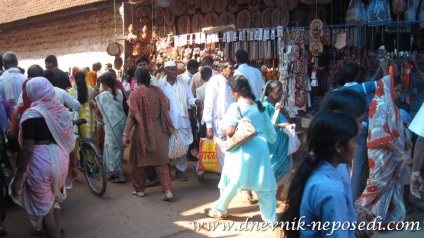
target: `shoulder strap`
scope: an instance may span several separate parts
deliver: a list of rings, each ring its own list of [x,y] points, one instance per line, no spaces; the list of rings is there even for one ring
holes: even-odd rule
[[[240,118],[243,118],[243,115],[239,106],[237,102],[237,107]]]

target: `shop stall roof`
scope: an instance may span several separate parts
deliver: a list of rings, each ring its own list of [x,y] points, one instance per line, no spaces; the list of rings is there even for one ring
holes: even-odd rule
[[[55,12],[81,6],[88,5],[93,3],[104,2],[109,0],[0,0],[0,5],[2,10],[0,14],[0,25],[2,24],[14,22],[19,20],[23,20],[32,17]]]

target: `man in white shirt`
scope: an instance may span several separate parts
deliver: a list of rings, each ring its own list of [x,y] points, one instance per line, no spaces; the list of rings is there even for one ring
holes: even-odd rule
[[[227,81],[234,74],[234,66],[230,62],[226,61],[220,63],[219,66],[220,74],[212,76],[206,86],[203,114],[203,120],[206,124],[206,137],[209,139],[214,139],[218,146],[216,148],[219,161],[222,170],[224,164],[226,143],[224,142],[225,135],[222,129],[223,123],[223,118],[230,104],[231,104],[235,101],[231,94],[229,85]],[[202,172],[198,172],[198,179],[203,180]]]
[[[243,75],[248,81],[252,92],[257,99],[259,99],[261,95],[262,91],[264,87],[264,80],[262,75],[260,71],[256,68],[248,65],[248,53],[240,48],[235,54],[236,59],[238,67],[235,71],[233,75]]]
[[[16,107],[19,96],[22,92],[22,87],[23,83],[26,79],[25,75],[23,75],[17,66],[18,66],[18,60],[15,53],[11,52],[6,52],[3,56],[2,60],[5,71],[3,73],[0,77],[0,95],[2,100],[8,100],[11,105]]]
[[[169,113],[172,121],[177,131],[185,146],[186,151],[188,150],[188,146],[192,143],[193,139],[189,117],[188,106],[194,106],[201,105],[202,101],[193,97],[193,95],[188,85],[184,80],[177,76],[177,64],[173,61],[168,61],[165,64],[166,77],[159,79],[159,86],[170,101],[170,109]],[[182,181],[186,181],[189,179],[183,173],[187,168],[187,159],[185,154],[181,157],[176,159],[176,170],[175,177]]]
[[[193,138],[193,142],[189,147],[187,154],[187,158],[192,161],[197,161],[197,157],[192,155],[191,150],[196,149],[197,151],[198,146],[197,125],[195,115],[196,113],[195,108],[188,107],[190,123],[191,123],[192,132]],[[186,71],[178,76],[183,79],[189,85],[191,84],[192,76],[198,73],[200,64],[196,60],[192,59],[193,60],[189,60],[186,66]]]
[[[201,78],[200,72],[197,72],[197,73],[193,75],[190,85],[190,88],[193,94],[195,95],[196,89],[203,85],[204,81]],[[201,64],[202,68],[207,67],[211,68],[212,70],[212,75],[215,75],[220,74],[217,71],[213,70],[213,66],[214,62],[212,57],[210,56],[204,56],[201,61]]]
[[[193,59],[189,60],[186,66],[186,70],[184,73],[179,75],[179,77],[180,77],[190,85],[193,75],[197,73],[199,71],[199,67],[200,65],[198,61]]]
[[[143,56],[139,57],[138,57],[136,61],[136,65],[137,69],[140,68],[145,68],[150,71],[150,61],[147,57]],[[155,76],[151,75],[150,74],[151,80],[150,78],[151,83],[150,84],[155,86],[159,86],[158,81]],[[135,89],[139,86],[136,84],[134,88]]]
[[[54,86],[55,92],[55,99],[57,99],[60,103],[68,108],[72,109],[74,111],[79,111],[81,107],[80,103],[75,99],[66,91],[58,87]],[[36,77],[45,77],[51,83],[53,82],[54,78],[54,71],[50,70],[43,70],[41,66],[34,64],[36,65],[31,65],[28,69],[27,73],[28,79],[29,80]],[[18,100],[18,104],[22,103],[23,102],[22,93],[21,93]]]
[[[54,87],[55,91],[55,97],[60,103],[68,108],[72,109],[74,111],[79,111],[81,107],[80,103],[74,98],[66,91],[58,87]],[[44,77],[50,81],[51,84],[54,79],[54,72],[50,70],[44,70],[43,74],[43,78]]]

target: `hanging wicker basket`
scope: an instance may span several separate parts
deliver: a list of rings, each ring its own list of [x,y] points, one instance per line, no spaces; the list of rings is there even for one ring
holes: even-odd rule
[[[123,45],[117,42],[116,42],[109,44],[107,48],[107,53],[112,56],[119,56],[123,53],[124,49]]]

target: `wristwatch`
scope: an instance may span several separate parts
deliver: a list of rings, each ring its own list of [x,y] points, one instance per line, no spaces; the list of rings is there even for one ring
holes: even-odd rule
[[[412,175],[416,177],[419,177],[420,175],[420,171],[414,171],[416,172],[412,172]]]

